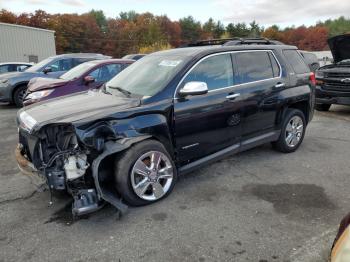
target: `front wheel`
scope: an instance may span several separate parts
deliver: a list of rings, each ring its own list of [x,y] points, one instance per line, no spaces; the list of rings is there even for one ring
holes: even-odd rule
[[[23,107],[23,101],[27,87],[23,85],[23,86],[18,87],[15,91],[14,93],[13,100],[14,98],[14,102],[16,106],[17,107]]]
[[[273,147],[277,150],[284,153],[289,153],[294,152],[298,149],[302,142],[304,138],[306,129],[306,121],[303,112],[297,109],[288,109],[288,110],[284,119],[280,136],[277,141],[272,143]]]
[[[153,203],[162,199],[169,195],[173,188],[177,179],[177,175],[176,168],[169,154],[161,143],[153,140],[146,140],[133,146],[116,158],[115,165],[115,173],[116,189],[122,197],[129,205],[136,206],[141,206]]]

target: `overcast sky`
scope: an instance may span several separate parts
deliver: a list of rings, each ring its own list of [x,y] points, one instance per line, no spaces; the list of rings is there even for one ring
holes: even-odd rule
[[[50,13],[83,13],[93,9],[103,10],[108,17],[115,17],[122,11],[134,10],[138,12],[144,12],[148,11],[158,15],[164,14],[168,15],[171,19],[176,20],[185,16],[191,15],[202,22],[206,21],[210,16],[227,24],[233,22],[248,22],[255,20],[260,24],[266,26],[277,24],[283,27],[287,26],[304,24],[309,25],[315,24],[317,21],[342,16],[350,17],[350,0],[174,0],[170,1],[160,0],[0,0],[0,9],[4,8],[16,13],[27,12],[32,12],[38,9],[42,9]]]

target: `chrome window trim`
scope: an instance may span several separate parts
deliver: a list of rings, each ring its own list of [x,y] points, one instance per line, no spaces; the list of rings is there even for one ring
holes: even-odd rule
[[[202,58],[194,64],[182,78],[176,88],[173,99],[178,99],[177,95],[179,87],[181,86],[184,80],[192,71],[198,64],[207,59],[211,57],[220,55],[229,54],[241,53],[254,52],[268,52],[272,54],[278,65],[280,70],[280,75],[276,77],[259,80],[235,85],[224,87],[212,90],[209,90],[208,93],[215,92],[230,88],[237,87],[245,85],[257,83],[271,80],[276,79],[281,79],[282,77],[282,67],[279,61],[276,56],[272,50],[243,50],[239,51],[228,51],[212,54],[209,55]]]

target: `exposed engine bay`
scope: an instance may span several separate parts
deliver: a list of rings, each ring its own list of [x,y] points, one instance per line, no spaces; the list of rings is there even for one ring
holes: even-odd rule
[[[79,144],[78,139],[75,133],[74,127],[67,125],[52,125],[44,128],[34,135],[32,135],[20,129],[20,147],[21,155],[33,164],[38,173],[46,179],[50,192],[53,190],[66,191],[72,195],[74,201],[72,208],[73,215],[78,216],[95,211],[103,206],[103,200],[98,198],[94,181],[91,174],[90,161],[89,156],[91,152],[81,144]]]

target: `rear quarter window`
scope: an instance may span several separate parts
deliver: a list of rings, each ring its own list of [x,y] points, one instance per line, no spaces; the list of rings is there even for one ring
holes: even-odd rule
[[[300,74],[309,73],[310,71],[309,67],[307,65],[302,57],[298,52],[297,50],[284,50],[283,53],[286,59],[293,69],[295,73]]]
[[[269,55],[273,70],[273,73],[274,77],[279,77],[281,73],[281,70],[279,65],[277,61],[276,60],[276,59],[273,54],[269,52]]]

